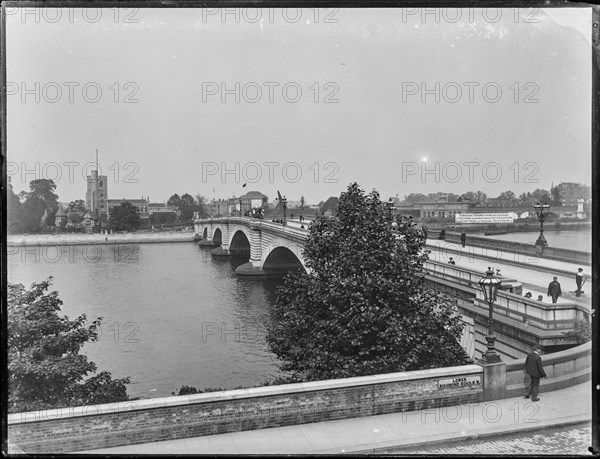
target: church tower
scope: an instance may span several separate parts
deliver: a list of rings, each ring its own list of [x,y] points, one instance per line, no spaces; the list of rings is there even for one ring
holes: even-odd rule
[[[86,208],[87,211],[91,213],[94,217],[109,213],[108,212],[108,181],[106,175],[98,175],[98,160],[96,155],[96,170],[91,171],[91,176],[87,176]]]

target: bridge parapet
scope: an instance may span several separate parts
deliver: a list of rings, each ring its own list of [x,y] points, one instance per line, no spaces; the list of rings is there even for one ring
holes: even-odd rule
[[[537,246],[533,243],[524,243],[498,239],[493,239],[480,236],[474,236],[467,234],[466,239],[466,245],[476,247],[490,249],[497,249],[506,252],[524,255],[528,255],[560,261],[564,261],[574,263],[590,266],[592,261],[592,255],[588,252],[549,246],[543,247]],[[460,233],[446,231],[443,239],[447,242],[461,244]],[[429,230],[429,239],[435,239],[440,238],[441,230]],[[532,238],[537,237],[537,233],[532,233]]]

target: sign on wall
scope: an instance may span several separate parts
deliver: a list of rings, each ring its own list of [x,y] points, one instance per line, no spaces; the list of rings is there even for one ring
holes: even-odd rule
[[[462,387],[481,386],[481,380],[480,376],[468,376],[466,377],[461,377],[445,379],[440,379],[438,383],[438,388],[441,389],[455,387]]]
[[[513,223],[515,215],[514,213],[458,213],[454,215],[456,216],[455,221],[457,223]]]

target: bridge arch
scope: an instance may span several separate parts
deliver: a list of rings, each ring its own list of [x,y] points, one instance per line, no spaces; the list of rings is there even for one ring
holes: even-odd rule
[[[267,276],[280,276],[292,271],[306,271],[301,259],[289,247],[283,246],[279,246],[271,250],[264,261],[262,268]]]
[[[220,228],[215,228],[213,232],[213,243],[216,245],[221,245],[222,243],[222,232]]]
[[[208,236],[208,228],[206,227],[205,226],[202,234],[202,238],[205,238],[205,240]]]
[[[232,233],[231,239],[229,243],[229,250],[235,250],[250,251],[251,245],[250,240],[250,236],[245,228],[237,228]]]

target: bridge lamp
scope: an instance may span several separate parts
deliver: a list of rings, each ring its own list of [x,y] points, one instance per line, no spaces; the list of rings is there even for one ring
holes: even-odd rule
[[[479,280],[479,285],[483,293],[484,299],[488,304],[489,309],[488,330],[488,334],[485,338],[487,342],[487,350],[483,355],[483,363],[496,363],[501,361],[500,356],[495,349],[495,342],[496,338],[493,334],[494,323],[493,316],[493,304],[496,300],[498,290],[501,284],[501,280],[493,274],[495,273],[490,266],[485,276]]]
[[[284,215],[283,216],[283,224],[285,227],[286,223],[286,218],[287,200],[285,196],[280,201],[283,206]]]
[[[543,224],[547,217],[549,212],[549,204],[542,204],[538,202],[534,206],[535,212],[539,222],[540,222],[540,235],[536,241],[535,245],[542,246],[547,246],[548,244],[543,234]]]

